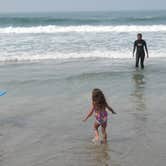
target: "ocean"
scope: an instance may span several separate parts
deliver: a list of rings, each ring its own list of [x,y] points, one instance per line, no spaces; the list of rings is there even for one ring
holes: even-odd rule
[[[163,166],[166,161],[166,132],[165,128],[166,122],[165,100],[166,96],[166,46],[166,11],[125,11],[121,12],[82,12],[36,13],[0,13],[0,90],[4,90],[8,93],[0,98],[0,166],[6,166],[78,166]],[[90,118],[86,123],[81,122],[83,118],[89,110],[91,102],[91,92],[93,88],[99,88],[103,90],[108,101],[117,113],[117,115],[109,115],[108,125],[107,129],[108,133],[108,143],[105,145],[96,145],[92,143],[94,117]],[[133,44],[137,33],[141,32],[148,45],[150,58],[145,60],[145,70],[135,69],[135,60],[132,56]]]

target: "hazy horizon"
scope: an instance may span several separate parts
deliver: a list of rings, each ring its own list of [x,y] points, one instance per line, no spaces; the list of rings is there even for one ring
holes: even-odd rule
[[[84,0],[85,1],[77,0],[71,0],[66,2],[65,0],[57,1],[59,0],[42,0],[44,1],[36,0],[35,1],[31,0],[27,1],[23,0],[11,0],[13,1],[7,0],[1,0],[0,5],[0,13],[21,13],[26,12],[24,13],[41,12],[84,12],[89,11],[87,12],[93,11],[91,12],[98,11],[153,11],[166,10],[166,2],[163,0],[153,1],[149,0],[143,1],[145,0],[139,0],[139,4],[137,1],[137,3],[131,0],[127,0],[123,1],[119,0],[111,0],[113,1],[105,0],[104,2],[97,0],[90,0],[92,1]]]
[[[13,13],[70,13],[85,12],[137,12],[141,11],[146,12],[153,12],[153,11],[155,12],[166,11],[166,9],[150,9],[152,10],[148,9],[138,9],[134,10],[130,9],[125,9],[121,10],[61,10],[57,11],[59,10],[55,11],[0,11],[1,14],[10,13],[8,14]]]

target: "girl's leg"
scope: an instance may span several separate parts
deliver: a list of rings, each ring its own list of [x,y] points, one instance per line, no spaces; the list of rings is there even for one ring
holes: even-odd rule
[[[95,141],[99,141],[99,134],[98,129],[100,125],[100,123],[99,125],[96,121],[94,124],[94,129],[95,137]]]
[[[103,139],[103,143],[106,144],[107,142],[107,136],[106,129],[107,123],[106,123],[101,126],[101,127]]]

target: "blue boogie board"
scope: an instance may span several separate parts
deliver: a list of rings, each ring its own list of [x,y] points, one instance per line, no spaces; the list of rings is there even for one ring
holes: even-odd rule
[[[2,96],[6,94],[8,92],[4,91],[0,91],[0,96]]]

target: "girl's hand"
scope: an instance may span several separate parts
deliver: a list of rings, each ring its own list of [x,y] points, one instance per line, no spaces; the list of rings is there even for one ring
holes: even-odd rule
[[[93,107],[92,107],[86,117],[86,118],[83,119],[83,122],[85,122],[89,119],[88,118],[92,116],[94,109]]]
[[[86,119],[81,120],[84,122],[85,122],[88,120]]]

